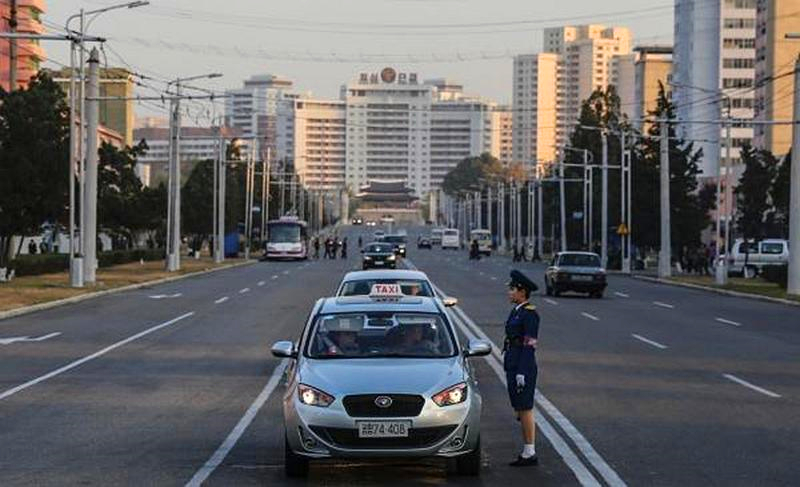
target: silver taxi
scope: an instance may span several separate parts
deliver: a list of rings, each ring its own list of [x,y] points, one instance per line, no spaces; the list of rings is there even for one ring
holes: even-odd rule
[[[288,371],[283,406],[285,429],[285,470],[288,477],[306,476],[312,459],[383,457],[446,457],[459,474],[478,475],[480,471],[480,432],[481,398],[467,358],[490,354],[490,344],[475,339],[463,348],[441,304],[434,298],[403,295],[398,284],[376,284],[368,296],[322,298],[316,303],[297,344],[289,341],[277,342],[272,348],[273,355],[293,359]]]

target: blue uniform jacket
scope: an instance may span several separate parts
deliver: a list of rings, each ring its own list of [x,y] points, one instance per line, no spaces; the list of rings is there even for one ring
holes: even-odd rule
[[[526,303],[518,309],[512,309],[505,326],[506,342],[506,352],[504,356],[504,367],[505,371],[517,374],[531,375],[536,372],[535,350],[537,345],[540,317],[531,303]]]

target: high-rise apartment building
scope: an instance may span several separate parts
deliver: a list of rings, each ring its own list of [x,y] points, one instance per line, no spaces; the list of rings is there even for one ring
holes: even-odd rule
[[[287,101],[287,110],[282,110],[279,125],[284,126],[279,131],[279,140],[291,136],[286,140],[282,140],[277,143],[283,147],[291,147],[291,151],[280,158],[292,162],[302,184],[312,190],[334,190],[344,188],[346,169],[346,105],[343,101],[302,98]]]
[[[650,123],[637,122],[644,119],[656,110],[659,91],[662,86],[668,96],[671,92],[672,55],[673,51],[672,46],[639,46],[634,49],[636,56],[634,67],[635,74],[633,104],[631,118],[637,121],[634,126],[647,133]]]
[[[724,130],[720,125],[698,122],[718,120],[729,112],[733,118],[748,119],[753,118],[755,65],[756,0],[720,0],[698,1],[680,0],[675,3],[675,37],[673,79],[673,98],[679,120],[686,122],[679,124],[679,134],[703,150],[703,157],[700,162],[701,176],[714,178],[718,174]],[[737,174],[741,171],[739,151],[741,146],[753,142],[753,126],[739,124],[732,129],[733,151],[721,157],[730,156]]]
[[[513,127],[512,158],[513,162],[532,164],[539,162],[551,162],[555,160],[557,147],[566,141],[566,127],[562,110],[563,99],[562,94],[564,89],[559,82],[559,55],[551,53],[538,54],[521,55],[514,57],[513,74],[514,82],[512,98],[513,114]]]
[[[790,120],[793,116],[793,106],[795,89],[794,76],[790,74],[794,69],[795,61],[800,53],[800,40],[785,39],[785,34],[800,32],[800,6],[796,0],[757,0],[755,77],[756,85],[754,107],[754,115],[757,120]],[[756,125],[754,129],[754,146],[768,150],[778,156],[784,155],[791,149],[792,125]]]
[[[126,145],[132,145],[134,141],[135,115],[135,107],[133,99],[134,93],[134,82],[132,74],[126,68],[100,68],[99,97],[115,97],[119,100],[104,99],[99,102],[99,123],[119,133],[123,136]],[[69,68],[65,68],[53,73],[54,79],[69,99],[70,77]]]
[[[258,146],[264,156],[268,147],[274,152],[277,151],[277,130],[278,119],[277,115],[279,106],[284,100],[290,100],[298,97],[292,90],[294,84],[291,80],[270,74],[253,76],[245,81],[242,88],[226,90],[225,107],[225,125],[241,129],[243,138],[255,137],[258,141]]]
[[[510,164],[513,160],[513,108],[506,106],[498,106],[492,112],[491,149],[490,153],[494,155],[504,164]]]
[[[38,40],[26,39],[16,40],[16,70],[17,88],[26,87],[31,77],[38,73],[40,62],[46,59],[46,55]],[[41,16],[45,11],[45,0],[17,0],[16,15],[17,21],[16,32],[30,34],[42,34],[46,32],[41,20]],[[0,86],[8,92],[10,88],[10,69],[12,65],[11,58],[10,42],[4,38],[0,43]],[[0,32],[10,32],[11,6],[11,0],[0,0]]]

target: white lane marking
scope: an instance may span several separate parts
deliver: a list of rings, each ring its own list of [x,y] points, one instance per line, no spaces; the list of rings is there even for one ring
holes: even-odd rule
[[[554,305],[558,305],[558,302],[554,300],[548,298],[544,298],[544,301],[548,303],[549,304]]]
[[[228,300],[230,298],[226,296],[224,297],[222,297],[214,301],[215,304],[220,304]]]
[[[5,399],[17,393],[70,370],[90,361],[100,357],[112,351],[147,335],[178,322],[193,315],[195,312],[188,312],[178,317],[147,329],[102,349],[92,354],[77,360],[30,381],[0,393],[0,400]]]
[[[584,312],[582,312],[581,315],[585,317],[594,321],[598,321],[600,320],[598,317],[588,313]]]
[[[676,307],[673,305],[669,304],[658,301],[653,301],[653,303],[654,305],[669,309],[673,309]]]
[[[614,294],[619,297],[625,298],[629,298],[630,296],[627,294],[619,292],[615,292]]]
[[[550,423],[544,414],[536,407],[536,426],[545,436],[567,465],[571,469],[582,486],[597,486],[601,485],[558,432]],[[451,308],[449,312],[455,323],[470,340],[477,337],[459,316],[467,316],[460,309]],[[493,354],[483,358],[495,373],[502,384],[507,385],[505,373],[498,358]],[[541,405],[543,396],[537,388],[536,399]],[[482,338],[490,342],[495,353],[497,353],[496,346],[484,334]],[[480,333],[479,329],[475,331]]]
[[[202,466],[186,484],[187,487],[199,487],[213,472],[222,462],[235,445],[252,422],[259,411],[267,401],[278,385],[285,369],[288,364],[288,359],[284,359],[277,365],[268,381],[262,390],[223,442],[204,465]]]
[[[496,281],[497,279],[497,278],[493,276],[492,275],[491,280]]]
[[[782,396],[778,394],[768,390],[755,385],[731,374],[723,374],[723,378],[724,377],[734,382],[758,392],[773,398],[781,398]]]
[[[12,344],[16,342],[40,342],[61,335],[61,332],[55,332],[35,338],[32,338],[28,336],[18,337],[0,338],[0,345],[7,345]]]
[[[265,285],[267,283],[264,281],[260,281],[256,284],[260,287]]]
[[[291,272],[288,270],[284,270],[283,273],[285,275],[287,275]]]
[[[485,274],[483,273],[485,272],[481,271],[480,270],[479,275],[483,276]]]
[[[537,389],[535,401],[542,406],[570,437],[578,448],[610,486],[619,487],[627,486],[626,484],[598,453],[574,425]],[[550,425],[543,414],[539,414],[536,422],[542,426],[542,431],[576,476],[582,485],[600,485],[594,477]],[[478,337],[490,343],[492,348],[492,355],[484,358],[497,375],[502,383],[506,384],[504,372],[500,364],[501,351],[493,341],[459,307],[450,308],[452,316],[457,313],[464,320],[462,324],[472,329]],[[434,284],[434,288],[439,294],[445,295],[443,291]],[[414,264],[409,261],[409,265],[413,270],[418,270]],[[469,329],[462,328],[467,336],[470,337]]]
[[[640,335],[636,334],[632,334],[632,336],[636,339],[655,347],[663,350],[668,348],[668,346],[662,344],[652,340],[646,338]]]
[[[250,292],[250,288],[244,288],[240,290],[239,289],[239,294],[244,294]]]
[[[743,325],[742,324],[738,322],[733,321],[718,317],[717,316],[714,320],[721,323],[739,327]]]
[[[149,298],[154,299],[172,299],[177,298],[182,296],[182,293],[177,293],[169,295],[166,294],[150,295]]]
[[[273,279],[273,280],[278,278],[278,275],[274,275],[270,278],[272,279]]]

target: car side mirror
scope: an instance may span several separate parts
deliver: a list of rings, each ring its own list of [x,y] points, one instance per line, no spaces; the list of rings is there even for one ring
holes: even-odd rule
[[[484,340],[470,339],[467,347],[464,351],[464,357],[475,357],[486,356],[491,354],[492,349],[491,344]]]
[[[272,355],[279,358],[297,358],[298,354],[295,345],[292,341],[281,341],[274,343],[271,349]]]
[[[446,297],[442,299],[442,301],[445,307],[453,307],[457,305],[458,303],[458,299],[453,297]]]

